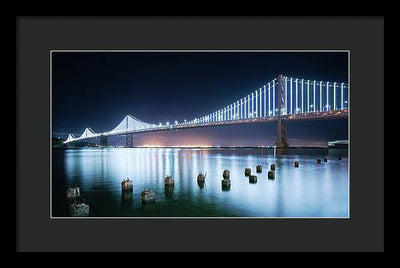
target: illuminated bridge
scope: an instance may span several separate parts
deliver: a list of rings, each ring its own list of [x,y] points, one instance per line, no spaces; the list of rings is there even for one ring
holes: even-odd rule
[[[283,76],[279,76],[248,95],[218,110],[206,115],[200,116],[189,121],[186,121],[162,124],[153,124],[142,121],[128,114],[115,128],[108,132],[97,133],[90,128],[86,128],[78,138],[71,134],[64,143],[68,143],[85,140],[99,138],[101,146],[107,146],[107,137],[125,135],[126,137],[126,147],[133,147],[133,134],[138,133],[194,128],[254,123],[269,122],[277,121],[277,147],[288,147],[286,135],[286,122],[304,120],[315,120],[345,118],[348,116],[349,103],[349,85],[342,82],[335,82],[308,80]]]

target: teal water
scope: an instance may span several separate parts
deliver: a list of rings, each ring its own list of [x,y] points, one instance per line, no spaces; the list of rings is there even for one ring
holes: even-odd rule
[[[284,151],[269,149],[214,149],[142,148],[84,148],[80,149],[52,150],[52,217],[68,216],[65,192],[68,186],[79,185],[86,202],[90,207],[90,217],[348,217],[348,149],[288,149]],[[152,204],[141,204],[140,193],[146,187],[153,189],[156,194],[156,202]],[[229,190],[223,190],[221,186],[223,169],[228,169],[230,173],[231,186]],[[125,193],[121,191],[121,180],[128,177],[133,181],[133,193]],[[248,167],[258,178],[257,183],[251,185],[243,170]],[[164,177],[171,174],[175,181],[173,189],[164,187]],[[206,182],[202,188],[197,183],[198,172],[207,172]],[[275,180],[268,180],[267,174],[271,164],[276,164]],[[263,169],[262,173],[256,173],[256,165],[262,165]],[[294,168],[294,161],[299,161],[299,168]],[[322,160],[321,165],[316,163],[317,157]],[[328,158],[328,163],[323,161],[324,156]],[[338,156],[342,156],[342,160],[338,160]]]

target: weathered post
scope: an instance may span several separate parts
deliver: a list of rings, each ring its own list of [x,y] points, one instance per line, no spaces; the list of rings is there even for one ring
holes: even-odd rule
[[[221,183],[222,185],[222,190],[229,190],[231,185],[231,182],[229,178],[230,178],[230,174],[229,170],[224,170],[223,175],[223,179]]]
[[[203,189],[205,184],[205,182],[203,181],[199,181],[198,179],[197,183],[200,189]]]
[[[76,198],[81,196],[80,188],[76,183],[73,187],[69,187],[66,192],[66,194],[67,198],[71,199],[72,198]]]
[[[69,205],[69,212],[70,216],[77,217],[84,217],[89,215],[90,210],[90,206],[86,204],[84,199],[81,203],[80,201],[75,199],[74,203]]]
[[[124,179],[121,183],[122,192],[123,191],[131,191],[129,192],[133,191],[133,181],[128,178],[126,180]]]
[[[245,168],[245,173],[244,171],[245,176],[250,176],[251,174],[251,169],[249,168]]]
[[[165,181],[165,186],[173,186],[174,184],[174,179],[170,176],[166,176]]]
[[[257,165],[256,167],[256,171],[257,173],[261,173],[262,171],[262,166],[261,165]]]
[[[153,190],[149,188],[145,188],[144,191],[141,192],[141,197],[142,203],[146,203],[155,202],[155,194]]]
[[[249,183],[257,183],[257,176],[253,175],[250,175],[249,178]]]
[[[268,179],[274,179],[275,177],[275,172],[271,170],[271,171],[268,172]]]
[[[204,182],[206,177],[206,174],[200,173],[199,173],[197,177],[197,181],[200,182]]]
[[[229,170],[224,170],[223,173],[223,178],[227,180],[229,180],[230,176],[230,174]]]
[[[231,181],[229,180],[222,180],[222,190],[229,190],[231,185]]]

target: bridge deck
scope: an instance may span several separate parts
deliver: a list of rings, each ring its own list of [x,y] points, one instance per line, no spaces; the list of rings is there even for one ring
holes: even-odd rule
[[[72,141],[84,140],[97,138],[104,137],[117,136],[136,133],[141,133],[161,131],[184,129],[197,128],[210,127],[223,126],[243,124],[256,123],[262,123],[273,122],[277,121],[278,117],[274,116],[272,117],[263,117],[251,118],[232,120],[220,121],[216,122],[196,123],[184,123],[175,125],[163,126],[159,126],[140,129],[136,129],[120,131],[97,133],[89,137],[77,138]],[[346,108],[345,110],[341,110],[318,112],[312,112],[299,114],[285,115],[281,116],[282,121],[295,121],[316,120],[339,119],[348,117],[348,111]]]

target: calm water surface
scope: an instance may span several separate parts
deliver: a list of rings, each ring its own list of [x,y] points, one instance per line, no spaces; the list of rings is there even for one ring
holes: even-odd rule
[[[348,217],[348,161],[346,149],[289,149],[285,152],[277,151],[273,149],[191,149],[159,148],[85,148],[81,149],[53,150],[52,183],[52,217],[68,216],[65,192],[68,186],[78,184],[86,201],[90,206],[90,216],[99,217],[242,217]],[[141,204],[140,193],[145,187],[149,187],[156,192],[156,202],[152,204]],[[227,191],[221,188],[222,173],[225,168],[230,171],[231,188]],[[121,188],[121,180],[129,177],[133,182],[133,193],[122,193]],[[251,184],[243,171],[248,166],[258,178],[257,183]],[[164,177],[170,174],[176,182],[172,190],[164,187]],[[206,182],[202,188],[197,183],[198,172],[207,172]],[[267,174],[271,164],[276,164],[275,180],[268,180]],[[262,173],[255,173],[256,165],[262,165],[263,169]],[[294,161],[299,161],[299,168],[294,168]],[[317,157],[323,160],[320,165],[316,164]],[[323,162],[324,157],[328,157],[328,162]],[[338,160],[338,156],[342,156],[342,160]]]

